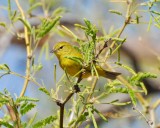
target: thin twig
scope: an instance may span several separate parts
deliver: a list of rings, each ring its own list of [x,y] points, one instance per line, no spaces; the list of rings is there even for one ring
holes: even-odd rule
[[[8,111],[11,118],[11,120],[15,122],[16,121],[16,117],[13,109],[11,105],[10,104],[6,104],[6,107]]]
[[[24,30],[25,40],[26,46],[27,56],[26,71],[26,78],[28,79],[25,79],[23,87],[21,92],[20,97],[24,96],[25,92],[29,82],[30,72],[30,66],[32,55],[31,49],[31,45],[29,41],[29,33],[27,28],[24,24]],[[15,0],[15,1],[20,12],[23,20],[25,21],[26,19],[22,8],[21,5],[20,5],[18,0]]]
[[[117,36],[117,38],[119,38],[126,27],[130,22],[132,13],[130,12],[132,3],[133,2],[129,3],[128,4],[127,9],[125,22],[124,23]],[[111,48],[113,48],[115,45],[116,41],[113,41],[113,42],[110,47]],[[106,58],[105,61],[108,59],[108,53],[105,58]]]
[[[147,119],[143,113],[135,107],[133,107],[133,110],[137,111],[139,114],[140,112],[140,114],[145,120],[150,127],[152,127],[153,123],[151,120]]]
[[[8,74],[14,75],[25,79],[29,79],[27,80],[32,82],[39,87],[42,87],[42,85],[40,84],[35,80],[31,78],[27,78],[27,77],[22,75],[15,72],[9,72]]]
[[[14,123],[15,121],[16,128],[22,128],[21,123],[21,122],[18,111],[17,112],[17,107],[14,103],[13,99],[10,99],[9,103],[6,105],[7,108],[11,118]]]
[[[56,101],[57,104],[60,108],[60,123],[59,121],[60,128],[63,128],[63,122],[64,118],[63,120],[64,114],[64,109],[65,105],[70,99],[73,95],[75,93],[81,92],[80,91],[80,90],[78,86],[78,84],[82,79],[82,74],[81,72],[76,83],[76,85],[74,85],[74,91],[71,91],[63,102],[62,102],[59,100]]]
[[[97,60],[98,57],[105,48],[109,46],[107,45],[109,41],[110,43],[112,41],[111,37],[109,40],[105,41],[105,42],[103,46],[99,51],[95,57]]]

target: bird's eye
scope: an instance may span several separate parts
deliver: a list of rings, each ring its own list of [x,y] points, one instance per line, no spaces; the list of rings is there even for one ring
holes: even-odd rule
[[[62,46],[58,49],[62,49],[64,47]]]

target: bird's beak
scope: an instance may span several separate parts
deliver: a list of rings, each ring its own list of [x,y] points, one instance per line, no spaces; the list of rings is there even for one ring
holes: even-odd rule
[[[54,53],[56,51],[52,49],[50,52],[50,53]]]

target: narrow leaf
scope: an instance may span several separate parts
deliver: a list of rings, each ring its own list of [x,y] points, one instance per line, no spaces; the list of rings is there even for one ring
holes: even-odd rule
[[[27,128],[31,127],[31,126],[35,119],[37,115],[37,112],[29,121],[27,124]]]
[[[117,10],[109,10],[110,13],[113,13],[118,15],[122,15],[122,13]]]
[[[153,11],[149,11],[155,14],[160,15],[160,12],[155,11],[151,10]]]
[[[27,12],[30,13],[35,9],[40,6],[42,6],[42,3],[41,2],[37,2],[31,6]]]
[[[29,101],[38,102],[40,100],[38,99],[32,98],[25,96],[21,97],[20,97],[16,99],[16,102],[19,103],[23,101]]]
[[[50,116],[38,122],[33,125],[33,128],[42,128],[46,126],[48,124],[54,123],[52,122],[55,121],[57,118],[57,116]]]
[[[20,111],[22,115],[24,115],[29,111],[36,106],[35,104],[31,103],[28,104],[20,108]]]
[[[124,68],[130,72],[134,75],[136,75],[136,72],[131,68],[130,67],[119,62],[116,62],[116,64]]]
[[[151,16],[148,24],[147,31],[149,31],[151,27],[152,23],[152,18]]]
[[[0,125],[5,126],[7,128],[14,128],[11,124],[7,122],[0,119]]]
[[[105,121],[108,122],[107,118],[100,112],[96,109],[94,107],[94,111]]]
[[[38,89],[43,92],[47,95],[50,96],[50,92],[44,87]]]
[[[56,24],[60,19],[62,17],[58,16],[56,18],[52,19],[44,19],[42,23],[39,27],[39,29],[37,29],[37,36],[36,34],[37,38],[42,38],[43,37],[51,31],[51,30]]]
[[[29,31],[31,31],[31,27],[28,21],[23,19],[20,17],[18,17],[18,21],[19,20],[26,26]]]
[[[83,61],[82,59],[78,57],[74,57],[66,56],[65,58],[71,59],[72,60],[80,64],[81,66]]]
[[[0,64],[0,70],[6,71],[10,71],[10,69],[7,64]]]
[[[130,96],[132,102],[135,107],[137,103],[134,91],[130,89],[129,88],[128,92]]]
[[[65,26],[62,25],[62,28],[72,35],[74,39],[75,37],[76,41],[78,38],[72,31]]]

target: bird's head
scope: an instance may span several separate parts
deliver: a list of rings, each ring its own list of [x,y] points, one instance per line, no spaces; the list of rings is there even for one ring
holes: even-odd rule
[[[72,47],[70,43],[66,42],[59,42],[55,44],[53,48],[50,52],[52,53],[56,53],[54,54],[59,58],[61,56],[65,55],[69,52],[71,47]]]

